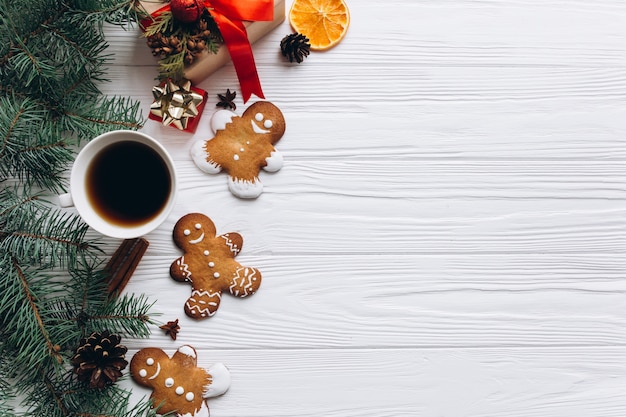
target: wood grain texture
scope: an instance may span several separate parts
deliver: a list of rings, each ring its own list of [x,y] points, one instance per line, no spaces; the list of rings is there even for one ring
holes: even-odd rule
[[[131,353],[145,346],[159,346],[171,352],[185,342],[198,347],[201,363],[225,362],[234,376],[231,391],[211,402],[212,416],[298,416],[553,417],[568,416],[623,417],[626,413],[626,220],[626,3],[620,0],[513,0],[387,1],[360,0],[348,2],[353,20],[343,43],[324,53],[313,53],[300,65],[286,63],[279,55],[279,40],[291,31],[287,22],[255,44],[254,53],[266,96],[284,111],[288,130],[276,147],[285,155],[285,168],[274,174],[261,173],[266,192],[255,201],[241,201],[227,192],[225,176],[201,174],[188,157],[192,140],[210,137],[208,124],[218,93],[239,86],[231,63],[197,86],[209,91],[209,101],[195,136],[149,121],[142,130],[160,140],[174,156],[180,177],[178,205],[163,226],[146,237],[151,245],[125,291],[142,293],[155,302],[156,321],[180,319],[181,331],[175,343],[156,327],[150,339],[126,341]],[[225,296],[216,317],[198,323],[184,316],[183,305],[191,289],[168,278],[169,264],[181,254],[170,238],[175,220],[193,210],[210,215],[220,233],[238,231],[245,239],[239,262],[261,269],[264,281],[259,293],[246,300]],[[102,91],[140,99],[147,116],[157,64],[136,29],[107,28],[112,62]],[[104,248],[111,254],[119,242],[103,238]],[[149,394],[127,380],[137,397]],[[246,108],[238,97],[238,112]]]

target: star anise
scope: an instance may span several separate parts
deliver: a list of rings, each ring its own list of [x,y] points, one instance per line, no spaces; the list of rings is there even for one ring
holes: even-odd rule
[[[173,339],[171,340],[176,340],[177,336],[177,334],[180,330],[180,326],[178,324],[179,320],[177,319],[174,321],[170,321],[163,325],[159,327],[160,329],[164,330],[166,335],[168,335]]]
[[[216,107],[221,107],[225,109],[235,110],[236,108],[236,104],[232,101],[235,99],[236,95],[236,91],[231,92],[228,88],[225,94],[217,94],[220,101],[216,104]]]

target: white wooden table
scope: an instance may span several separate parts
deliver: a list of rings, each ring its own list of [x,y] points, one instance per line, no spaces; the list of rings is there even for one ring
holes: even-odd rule
[[[285,158],[285,167],[276,174],[261,173],[266,192],[254,201],[236,199],[227,189],[225,175],[210,176],[197,170],[188,153],[193,139],[210,137],[208,125],[219,92],[240,88],[231,63],[197,86],[209,92],[209,102],[195,136],[149,121],[142,130],[160,140],[174,156],[181,179],[178,204],[165,225],[147,236],[151,245],[126,290],[146,294],[162,322],[180,318],[181,332],[174,342],[156,327],[148,340],[126,340],[130,355],[142,347],[157,346],[171,353],[183,343],[197,347],[200,365],[224,362],[233,374],[230,392],[209,402],[212,417],[328,416],[355,417],[407,416],[438,417],[474,416],[623,417],[626,413],[626,3],[622,0],[436,0],[350,0],[351,25],[345,41],[326,53],[312,53],[301,65],[287,63],[279,54],[279,41],[291,31],[287,22],[253,46],[266,98],[284,110],[288,130],[277,146]],[[218,314],[205,321],[190,320],[182,311],[191,287],[171,280],[168,266],[181,254],[170,237],[177,218],[197,210],[213,218],[219,233],[238,231],[246,241],[238,261],[262,270],[264,282],[259,292],[247,300],[224,296]],[[114,28],[107,31],[113,60],[104,93],[129,96],[140,101],[147,116],[157,64],[136,29],[127,32]],[[125,383],[138,398],[150,393],[127,379]],[[245,108],[238,93],[238,113]],[[118,241],[107,242],[112,253]]]

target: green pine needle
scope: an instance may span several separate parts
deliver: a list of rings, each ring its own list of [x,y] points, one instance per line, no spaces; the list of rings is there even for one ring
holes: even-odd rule
[[[137,130],[143,123],[138,102],[127,97],[104,97],[100,89],[110,57],[106,55],[106,44],[102,30],[105,23],[128,25],[138,19],[138,0],[0,0],[0,416],[34,416],[41,417],[102,416],[112,417],[153,416],[149,401],[131,404],[130,393],[114,385],[96,391],[78,381],[72,372],[70,361],[82,338],[94,331],[106,330],[129,338],[148,337],[152,303],[142,296],[119,297],[107,293],[107,275],[103,268],[103,252],[97,247],[98,239],[87,239],[88,226],[75,214],[57,207],[43,198],[65,190],[67,183],[67,172],[74,158],[77,146],[107,131],[123,129]],[[21,405],[15,408],[16,397]]]

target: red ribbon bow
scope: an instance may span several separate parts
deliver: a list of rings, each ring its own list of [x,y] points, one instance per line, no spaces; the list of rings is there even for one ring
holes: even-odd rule
[[[204,0],[204,5],[217,24],[223,39],[232,59],[240,83],[244,104],[254,94],[261,98],[264,98],[251,47],[243,21],[272,21],[274,16],[273,0]],[[164,11],[170,10],[170,5],[165,6],[154,13],[159,14]]]
[[[261,98],[264,98],[251,47],[243,21],[273,21],[273,0],[205,0],[205,5],[218,26],[232,59],[240,83],[244,104],[254,94]]]

